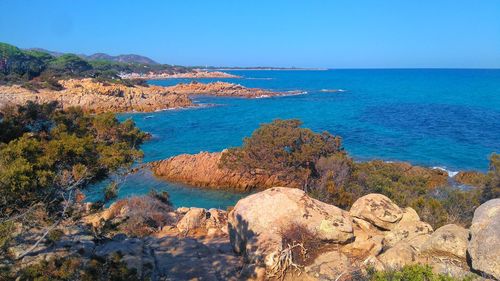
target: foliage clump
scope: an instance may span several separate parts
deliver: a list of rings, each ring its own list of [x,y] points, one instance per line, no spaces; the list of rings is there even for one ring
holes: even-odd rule
[[[409,265],[405,266],[398,270],[388,270],[379,272],[371,271],[368,274],[365,278],[368,281],[468,281],[475,280],[471,277],[455,278],[442,274],[437,274],[432,271],[432,267],[426,265],[422,265],[416,264],[414,265]]]
[[[58,56],[54,56],[46,52],[37,50],[22,50],[14,46],[0,42],[0,84],[20,84],[24,87],[35,91],[41,88],[46,88],[54,90],[61,90],[62,86],[57,81],[62,79],[77,78],[93,78],[101,82],[105,81],[124,84],[128,86],[140,85],[144,85],[144,80],[129,80],[120,78],[120,73],[134,73],[145,74],[150,72],[165,73],[183,73],[193,71],[189,68],[164,64],[153,64],[130,62],[118,62],[100,59],[98,60],[90,60],[74,54],[65,54]]]
[[[112,280],[117,281],[140,280],[136,270],[132,268],[128,268],[122,260],[122,256],[117,253],[107,258],[93,258],[89,261],[76,256],[72,257],[58,258],[54,258],[47,261],[43,260],[40,262],[26,267],[16,274],[19,280],[56,281],[69,281],[73,280],[92,281],[107,281]],[[7,281],[9,277],[13,278],[15,276],[10,276],[4,273]]]
[[[35,205],[45,205],[51,211],[56,211],[62,207],[60,202],[69,200],[69,193],[84,187],[91,182],[127,168],[135,161],[143,156],[138,147],[146,137],[145,133],[140,131],[131,120],[120,123],[113,114],[88,115],[78,108],[59,109],[57,103],[41,104],[30,103],[26,105],[5,110],[0,123],[1,132],[0,139],[0,217],[7,217]]]
[[[242,147],[228,149],[222,156],[221,163],[222,167],[239,170],[245,172],[252,172],[256,170],[262,170],[268,173],[299,182],[302,186],[306,186],[317,173],[315,163],[322,157],[326,157],[338,153],[342,153],[341,139],[326,132],[320,134],[316,133],[309,129],[301,128],[302,122],[296,119],[286,120],[278,120],[268,124],[264,124],[253,133],[251,137],[244,139]]]

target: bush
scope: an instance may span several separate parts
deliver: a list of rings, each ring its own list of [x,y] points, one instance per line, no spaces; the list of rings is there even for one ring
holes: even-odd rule
[[[427,265],[408,265],[398,270],[391,270],[380,272],[375,272],[371,271],[367,277],[367,280],[374,281],[460,281],[473,280],[472,277],[468,277],[461,279],[453,278],[446,275],[438,274],[433,273],[432,268]]]
[[[104,114],[92,115],[84,114],[81,109],[71,108],[64,110],[59,109],[56,103],[43,104],[27,103],[29,104],[4,111],[0,124],[2,131],[0,147],[0,217],[8,217],[20,212],[35,202],[47,202],[47,209],[53,213],[63,208],[61,193],[66,196],[70,186],[74,189],[86,187],[90,182],[101,179],[112,173],[126,170],[133,163],[143,156],[138,147],[146,137],[130,120],[120,123],[113,114]]]
[[[14,222],[10,221],[0,223],[0,253],[5,249],[8,244],[12,239],[12,233],[14,232],[15,226]]]
[[[60,229],[54,229],[50,231],[46,237],[49,243],[51,244],[55,244],[56,242],[60,241],[63,236],[64,236],[64,232]]]
[[[326,132],[319,134],[308,129],[300,128],[302,122],[296,119],[286,120],[277,119],[271,123],[262,125],[253,133],[251,137],[245,139],[242,147],[228,149],[228,151],[222,155],[221,162],[221,167],[232,169],[244,172],[251,172],[257,169],[289,179],[298,182],[300,186],[306,186],[311,179],[318,174],[314,164],[322,157],[328,157],[334,154],[342,152],[341,139]]]
[[[72,257],[64,257],[54,258],[47,261],[44,260],[36,264],[29,265],[18,272],[18,276],[19,280],[56,281],[70,281],[74,280],[95,281],[107,281],[111,280],[116,281],[140,280],[135,269],[129,269],[123,261],[119,254],[115,254],[106,259],[94,258],[88,262],[76,256]]]
[[[106,186],[104,190],[104,198],[105,202],[107,202],[111,200],[116,198],[118,194],[118,185],[116,182],[112,182]]]

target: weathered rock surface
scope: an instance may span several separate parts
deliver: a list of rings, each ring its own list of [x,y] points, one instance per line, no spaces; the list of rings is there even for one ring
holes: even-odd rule
[[[353,203],[349,212],[354,217],[365,220],[380,228],[388,230],[395,228],[398,221],[403,217],[403,211],[386,196],[379,194],[369,194],[360,198]]]
[[[57,241],[50,243],[43,241],[34,251],[22,258],[24,265],[57,257],[78,255],[85,260],[95,257],[107,258],[118,252],[126,265],[137,270],[139,277],[154,280],[183,280],[195,278],[201,280],[266,280],[271,272],[276,272],[277,258],[290,251],[290,245],[298,242],[289,238],[294,235],[307,233],[307,240],[298,241],[306,247],[305,252],[292,252],[292,261],[299,262],[300,276],[291,266],[285,280],[353,280],[368,266],[381,270],[397,269],[405,265],[418,264],[430,265],[435,272],[461,278],[473,274],[467,260],[466,250],[475,272],[489,278],[498,279],[498,252],[500,199],[494,199],[480,206],[476,211],[470,231],[471,237],[469,242],[469,230],[456,225],[446,225],[433,232],[431,227],[420,219],[417,213],[411,208],[401,209],[386,197],[378,194],[369,194],[359,199],[351,209],[352,216],[347,212],[309,197],[301,190],[294,188],[274,187],[241,199],[229,214],[224,210],[181,207],[175,210],[155,195],[121,200],[101,212],[84,217],[83,222],[93,225],[92,230],[82,225],[61,225],[64,235]],[[40,230],[32,235],[21,235],[17,238],[17,244],[7,249],[10,255],[17,257],[32,245],[37,235],[42,235]],[[128,235],[129,227],[144,229],[143,223],[154,225],[150,230],[155,232],[145,235]],[[114,227],[102,232],[108,226],[107,221]]]
[[[292,224],[298,225],[305,228],[321,240],[342,243],[349,241],[353,238],[353,231],[351,219],[348,213],[332,205],[325,204],[306,195],[302,190],[292,188],[276,187],[249,196],[239,201],[229,215],[228,221],[231,243],[236,252],[243,254],[251,261],[263,261],[268,265],[272,264],[276,255],[282,250],[282,236]]]
[[[430,234],[433,231],[432,226],[427,223],[421,221],[418,215],[414,209],[407,207],[401,211],[403,211],[402,217],[392,229],[392,230],[385,235],[384,245],[387,247],[391,247],[400,241],[410,240],[417,236]]]
[[[448,256],[464,260],[465,261],[466,257],[466,253],[469,235],[469,231],[462,227],[453,224],[449,224],[439,228],[433,233],[430,236],[420,249],[422,253],[432,256]]]
[[[475,211],[470,230],[471,237],[467,249],[471,258],[472,266],[475,270],[484,273],[497,279],[500,279],[500,198],[490,200],[478,207]]]
[[[0,106],[11,104],[17,105],[26,103],[27,101],[44,102],[58,101],[64,108],[72,106],[81,106],[85,111],[96,112],[118,112],[135,111],[148,112],[165,109],[192,106],[192,102],[186,94],[182,94],[171,92],[167,88],[158,86],[151,86],[147,87],[141,86],[128,87],[121,84],[111,84],[93,81],[92,79],[72,79],[58,81],[65,88],[60,91],[54,91],[46,89],[42,89],[36,92],[17,86],[0,86]]]
[[[257,188],[267,188],[275,186],[284,186],[297,187],[298,184],[280,179],[278,176],[269,174],[264,171],[255,171],[247,173],[241,173],[223,168],[219,167],[222,152],[208,153],[210,152],[203,152],[196,154],[183,154],[167,159],[151,163],[152,170],[155,175],[168,180],[181,182],[195,186],[208,187],[219,189],[230,188],[238,190],[245,191]]]
[[[281,92],[275,92],[267,90],[256,88],[248,88],[238,84],[229,83],[225,82],[201,83],[197,82],[192,82],[184,85],[183,83],[165,88],[169,91],[182,94],[195,95],[225,96],[230,97],[260,98],[264,97],[279,96],[293,94],[293,92],[289,92],[285,93]]]

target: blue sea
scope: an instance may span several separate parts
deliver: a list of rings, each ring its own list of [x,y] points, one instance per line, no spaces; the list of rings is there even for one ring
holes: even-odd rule
[[[326,131],[342,137],[344,146],[351,156],[357,160],[383,159],[389,161],[407,161],[413,164],[431,167],[440,167],[449,171],[468,170],[487,171],[488,159],[492,152],[500,152],[500,70],[397,69],[391,70],[321,70],[257,71],[245,70],[228,72],[241,76],[241,79],[196,79],[201,82],[225,81],[242,85],[280,91],[301,91],[305,94],[255,99],[193,96],[198,108],[169,110],[153,113],[133,113],[120,115],[120,119],[132,118],[140,128],[152,134],[153,138],[142,146],[145,155],[144,162],[154,161],[183,153],[197,153],[201,151],[219,151],[225,148],[241,145],[243,138],[250,135],[260,124],[270,122],[275,119],[297,118],[303,121],[303,126],[318,131]],[[147,193],[152,188],[169,192],[174,205],[224,208],[233,204],[245,194],[201,189],[155,179],[147,170],[127,177],[120,187],[119,198]],[[149,80],[150,84],[167,86],[182,82],[189,82],[193,79]],[[90,192],[90,198],[98,198],[97,191],[106,183],[101,183]]]

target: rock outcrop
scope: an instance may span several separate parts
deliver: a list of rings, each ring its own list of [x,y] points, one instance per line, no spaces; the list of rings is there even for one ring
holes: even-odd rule
[[[85,111],[96,112],[124,112],[133,111],[148,112],[166,109],[193,106],[192,102],[186,94],[175,93],[168,90],[167,88],[158,86],[137,86],[130,87],[120,84],[97,82],[91,79],[72,79],[58,81],[65,89],[58,91],[44,89],[33,91],[17,86],[0,86],[0,107],[4,105],[11,104],[17,105],[24,104],[29,101],[44,102],[58,101],[64,108],[72,106],[81,106]]]
[[[351,218],[348,213],[332,205],[326,204],[307,196],[304,191],[297,189],[275,187],[265,191],[254,194],[240,200],[230,213],[228,220],[230,238],[234,249],[237,253],[244,254],[246,258],[252,261],[264,261],[268,266],[272,265],[279,254],[283,249],[283,238],[289,227],[294,225],[314,234],[318,240],[344,243],[354,238]]]
[[[271,272],[281,265],[274,261],[287,255],[291,242],[287,240],[288,248],[283,242],[286,236],[286,229],[297,221],[315,235],[312,239],[320,239],[313,247],[305,249],[309,256],[304,263],[295,265],[303,268],[303,274],[295,280],[330,280],[355,278],[354,273],[362,271],[367,265],[379,270],[390,270],[413,264],[426,264],[432,266],[435,272],[456,277],[463,277],[473,275],[466,259],[469,231],[457,225],[445,225],[434,232],[430,225],[421,221],[417,213],[411,208],[402,209],[385,196],[378,194],[370,194],[360,198],[355,202],[348,213],[337,209],[333,206],[316,201],[298,189],[280,188],[272,188],[240,200],[229,214],[229,231],[232,245],[237,253],[242,253],[249,261],[259,262]],[[494,261],[495,247],[490,245],[489,255],[484,255]],[[321,236],[321,229],[328,229],[333,236]],[[295,253],[291,256],[296,262],[299,254]],[[488,233],[489,237],[497,234]],[[480,272],[487,272],[484,267]],[[487,273],[494,276],[491,270]]]
[[[218,152],[212,153],[206,152],[202,152],[194,155],[188,154],[183,154],[164,160],[151,163],[151,168],[155,175],[167,180],[176,181],[196,186],[213,188],[218,189],[230,188],[242,191],[247,191],[256,188],[267,188],[275,186],[286,186],[297,187],[297,183],[286,181],[275,175],[272,175],[264,171],[258,170],[246,173],[241,173],[223,168],[219,166],[220,160],[223,152]]]
[[[474,171],[459,171],[453,178],[457,183],[476,187],[480,187],[484,186],[487,181],[487,177],[486,174]]]
[[[255,98],[288,95],[293,93],[276,92],[255,88],[247,88],[241,85],[223,82],[216,82],[207,84],[195,82],[167,87],[157,86],[128,86],[116,83],[99,82],[89,78],[81,79],[60,80],[63,90],[57,91],[47,89],[29,90],[18,85],[10,86],[0,86],[0,108],[10,104],[15,105],[24,104],[29,101],[44,102],[58,101],[63,107],[78,106],[89,112],[149,112],[167,109],[188,107],[194,105],[188,95],[204,95],[224,97],[236,97]]]
[[[472,266],[475,270],[500,280],[500,198],[490,200],[478,207],[475,211],[470,230],[471,237],[467,249],[471,258]]]
[[[396,222],[397,222],[401,219],[403,215],[403,211],[395,204],[391,200],[385,196],[380,194],[370,194],[365,196],[364,196],[355,201],[350,210],[350,214],[354,217],[367,221],[378,227],[388,230],[396,226]]]
[[[192,83],[185,84],[181,83],[167,88],[169,91],[182,94],[195,95],[208,95],[213,96],[236,97],[253,98],[257,98],[295,94],[299,92],[277,92],[256,88],[248,88],[238,84],[229,83],[225,82],[201,83],[197,82],[190,82]]]
[[[86,262],[95,257],[105,259],[117,252],[128,267],[136,269],[139,278],[155,280],[183,280],[195,278],[202,280],[265,280],[271,276],[276,279],[295,280],[355,280],[368,266],[378,270],[391,270],[413,264],[431,265],[434,272],[460,278],[469,276],[499,280],[499,233],[500,199],[491,200],[477,208],[470,230],[454,224],[442,226],[435,231],[421,220],[413,208],[400,208],[388,198],[379,194],[369,194],[358,199],[348,212],[309,197],[304,191],[295,188],[273,187],[240,200],[230,212],[216,209],[188,208],[184,207],[173,209],[163,194],[120,200],[106,209],[94,214],[85,214],[80,224],[65,223],[58,228],[62,232],[61,239],[48,243],[42,242],[32,252],[21,258],[23,266],[44,260],[77,255]],[[17,245],[7,245],[9,255],[19,258],[32,245],[36,235],[41,236],[42,230],[29,234],[20,234],[16,239]]]

